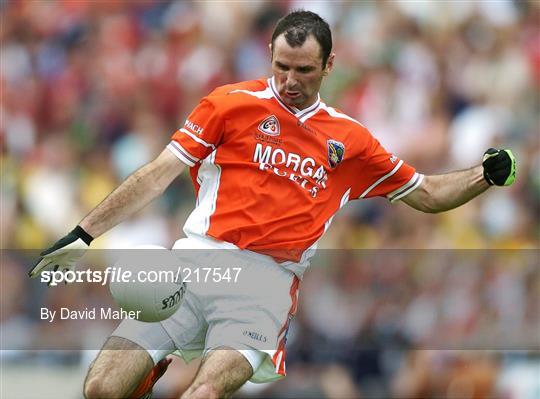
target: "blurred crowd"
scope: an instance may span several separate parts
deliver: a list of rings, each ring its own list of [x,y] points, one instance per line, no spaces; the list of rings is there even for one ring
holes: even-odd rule
[[[62,236],[128,175],[158,154],[201,97],[220,84],[269,76],[269,39],[276,20],[294,8],[306,8],[319,13],[332,25],[336,66],[322,86],[322,100],[361,121],[386,147],[423,173],[442,173],[479,164],[484,150],[491,146],[512,148],[518,160],[517,182],[510,188],[494,189],[459,209],[439,215],[423,215],[401,204],[391,205],[384,199],[353,202],[339,214],[320,247],[331,249],[386,249],[380,259],[374,256],[371,267],[345,260],[308,271],[299,314],[290,335],[290,380],[265,394],[275,397],[299,397],[301,390],[325,397],[382,397],[402,395],[432,397],[471,388],[461,380],[440,382],[455,370],[477,371],[491,396],[503,377],[508,358],[499,354],[474,357],[479,362],[471,365],[469,352],[400,352],[392,356],[391,348],[455,349],[467,342],[476,348],[495,349],[488,344],[476,346],[489,332],[515,337],[517,350],[521,341],[531,345],[530,333],[538,329],[538,246],[540,230],[540,4],[536,1],[319,1],[160,1],[156,0],[58,1],[7,0],[0,2],[0,91],[0,249],[39,249]],[[121,248],[150,243],[170,247],[181,234],[181,227],[195,200],[188,176],[176,180],[157,202],[95,241],[95,248]],[[35,339],[30,327],[38,304],[106,304],[105,292],[95,287],[46,291],[31,284],[33,295],[23,301],[16,300],[30,286],[15,262],[2,263],[0,328],[26,343]],[[525,252],[527,261],[500,262],[453,269],[440,249],[474,249],[497,255],[499,248]],[[394,250],[426,250],[434,264],[405,263],[398,267],[385,257]],[[48,326],[39,340],[66,337],[59,326]],[[500,398],[522,398],[499,389]],[[88,334],[67,336],[81,347],[80,337]],[[526,334],[508,334],[508,327]],[[15,276],[7,281],[6,270]]]

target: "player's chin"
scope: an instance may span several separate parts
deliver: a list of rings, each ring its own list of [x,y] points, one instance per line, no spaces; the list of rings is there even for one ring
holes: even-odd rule
[[[287,105],[296,107],[303,104],[305,101],[305,97],[301,95],[293,98],[289,97],[288,96],[285,100],[285,101],[287,104]]]

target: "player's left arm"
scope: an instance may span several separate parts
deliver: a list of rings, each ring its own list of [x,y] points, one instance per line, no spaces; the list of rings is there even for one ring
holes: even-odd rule
[[[516,171],[516,162],[511,150],[496,150],[491,148],[485,152],[482,165],[465,170],[453,172],[447,174],[426,176],[420,186],[402,199],[408,205],[423,212],[434,213],[446,211],[461,206],[485,191],[492,185],[503,186],[509,186],[515,181]]]

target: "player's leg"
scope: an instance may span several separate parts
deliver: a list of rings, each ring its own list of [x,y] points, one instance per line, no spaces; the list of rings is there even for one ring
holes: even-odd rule
[[[201,399],[228,398],[246,382],[250,379],[253,373],[252,366],[245,356],[236,350],[223,348],[211,351],[205,356],[193,382],[185,393],[182,395],[181,399]]]
[[[84,384],[84,394],[87,399],[98,398],[126,398],[134,391],[141,380],[143,380],[153,367],[154,363],[148,352],[139,345],[124,338],[114,336],[109,338],[95,360],[91,365]]]
[[[124,398],[131,397],[136,391],[138,396],[151,391],[153,384],[164,372],[169,364],[164,358],[176,349],[172,340],[160,323],[146,323],[135,320],[125,319],[107,341],[90,368],[84,384],[84,393],[87,398]]]

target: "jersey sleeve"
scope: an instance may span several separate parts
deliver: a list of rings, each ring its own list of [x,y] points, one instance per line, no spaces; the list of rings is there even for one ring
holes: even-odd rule
[[[186,119],[184,126],[177,130],[172,136],[171,141],[166,147],[186,164],[192,167],[213,152],[220,143],[223,135],[224,125],[224,119],[219,113],[215,103],[206,96]]]
[[[359,199],[380,196],[386,196],[392,203],[402,198],[417,188],[423,180],[424,175],[417,173],[415,169],[396,156],[386,151],[378,141],[370,135],[369,145],[366,157],[360,160],[358,179],[354,188],[354,197]]]

